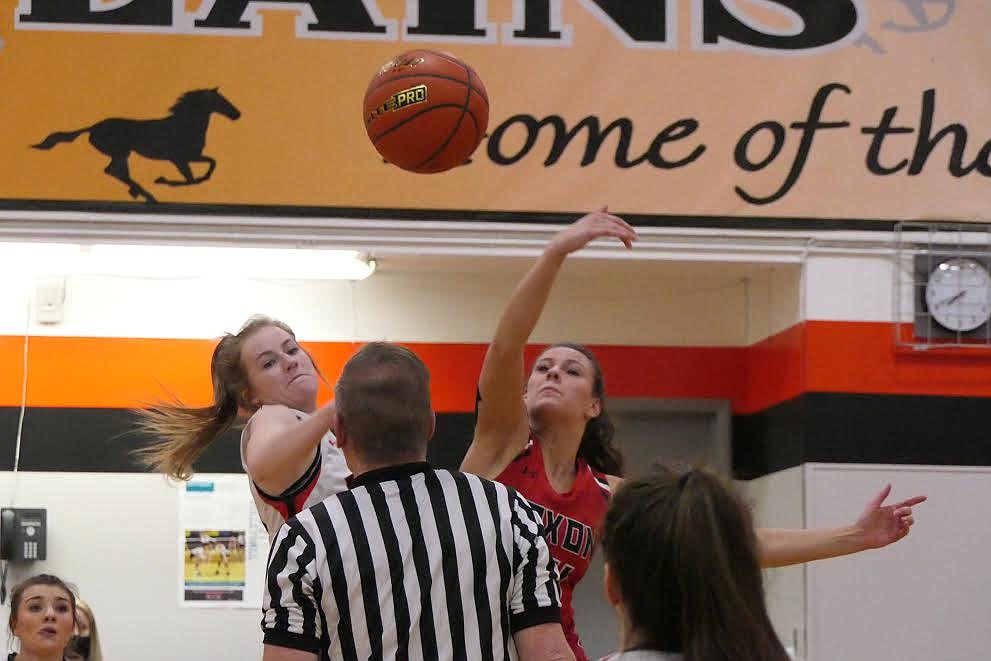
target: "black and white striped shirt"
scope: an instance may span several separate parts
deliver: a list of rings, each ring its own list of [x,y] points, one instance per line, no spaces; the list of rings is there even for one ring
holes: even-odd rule
[[[432,468],[424,462],[375,470],[353,478],[350,490],[330,497],[289,520],[280,530],[270,553],[262,624],[265,644],[304,650],[333,659],[488,660],[517,659],[512,635],[528,627],[560,621],[560,593],[552,559],[539,520],[529,503],[511,488],[470,474]]]

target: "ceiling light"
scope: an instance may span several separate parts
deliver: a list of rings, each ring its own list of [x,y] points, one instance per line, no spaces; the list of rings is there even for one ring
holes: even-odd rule
[[[168,279],[206,277],[281,280],[365,279],[375,271],[375,262],[352,250],[198,246],[97,244],[90,245],[35,243],[0,243],[0,273],[7,275],[98,275]]]

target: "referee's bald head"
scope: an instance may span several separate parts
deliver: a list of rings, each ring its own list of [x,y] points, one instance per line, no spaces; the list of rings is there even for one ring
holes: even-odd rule
[[[434,427],[434,417],[430,396],[430,375],[426,366],[418,356],[404,347],[386,342],[373,342],[365,345],[347,362],[335,387],[336,408],[339,424],[343,426],[355,449],[365,461],[382,464],[421,460],[425,457],[426,447]]]

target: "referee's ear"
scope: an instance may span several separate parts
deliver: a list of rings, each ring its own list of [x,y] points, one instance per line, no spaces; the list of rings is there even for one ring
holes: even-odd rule
[[[430,424],[429,432],[427,436],[428,443],[433,437],[435,432],[436,424],[436,417],[435,412],[431,409]]]
[[[335,443],[338,448],[343,450],[344,447],[350,444],[350,440],[347,429],[340,417],[339,412],[335,407],[330,428],[335,437]]]

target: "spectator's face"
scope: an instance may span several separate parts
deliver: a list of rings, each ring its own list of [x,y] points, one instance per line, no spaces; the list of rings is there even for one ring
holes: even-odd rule
[[[73,633],[75,618],[70,597],[61,587],[49,585],[34,585],[26,588],[17,609],[13,632],[19,639],[24,652],[41,656],[65,649]]]
[[[85,637],[90,635],[90,623],[85,613],[81,609],[77,608],[76,611],[76,624],[74,632],[75,636]]]

